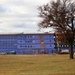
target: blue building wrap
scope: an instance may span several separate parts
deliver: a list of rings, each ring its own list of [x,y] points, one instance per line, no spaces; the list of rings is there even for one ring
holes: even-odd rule
[[[9,54],[14,51],[15,52],[17,53],[15,54],[34,54],[49,53],[55,53],[56,52],[55,47],[55,38],[54,34],[49,34],[44,33],[40,34],[0,34],[0,53],[3,52],[9,53]]]

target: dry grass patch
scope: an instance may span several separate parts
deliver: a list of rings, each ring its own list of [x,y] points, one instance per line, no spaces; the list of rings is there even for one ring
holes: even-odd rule
[[[75,59],[71,60],[69,59],[69,55],[58,55],[54,54],[56,55],[0,55],[0,75],[75,75]]]

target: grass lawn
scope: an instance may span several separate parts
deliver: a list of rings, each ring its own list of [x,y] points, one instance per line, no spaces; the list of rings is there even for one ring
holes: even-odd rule
[[[59,55],[56,54],[52,55],[0,55],[0,75],[75,75],[75,59],[69,59],[69,55],[68,54],[66,55]]]

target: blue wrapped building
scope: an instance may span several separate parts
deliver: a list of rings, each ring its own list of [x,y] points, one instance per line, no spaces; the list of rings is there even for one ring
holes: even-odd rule
[[[54,33],[49,34],[47,33],[38,33],[34,34],[0,34],[0,53],[5,52],[9,54],[13,53],[20,54],[38,54],[45,53],[43,54],[47,53],[49,54],[50,53],[55,53],[56,52],[55,47],[55,38]]]

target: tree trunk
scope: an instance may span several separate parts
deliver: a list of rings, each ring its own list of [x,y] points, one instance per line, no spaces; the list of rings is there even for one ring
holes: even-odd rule
[[[74,59],[73,53],[74,55],[73,50],[73,42],[71,42],[70,45],[70,59]]]

